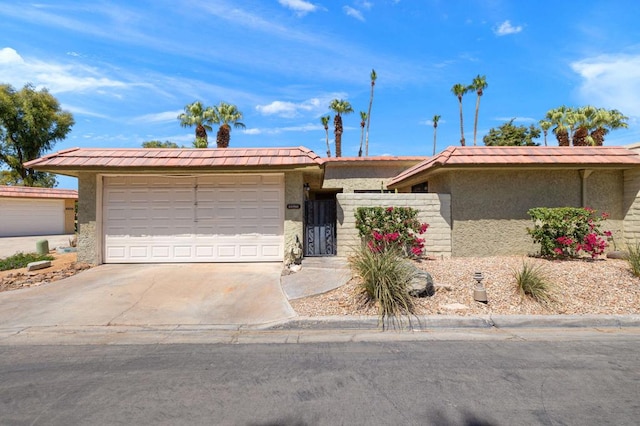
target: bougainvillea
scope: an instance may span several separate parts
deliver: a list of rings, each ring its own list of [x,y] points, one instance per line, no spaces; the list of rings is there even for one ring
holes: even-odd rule
[[[529,214],[534,222],[534,229],[527,229],[534,241],[541,244],[540,254],[543,256],[561,258],[572,258],[579,257],[582,252],[594,259],[603,254],[608,244],[607,241],[612,235],[610,231],[600,231],[600,223],[609,217],[608,213],[597,214],[596,210],[589,208],[565,208],[537,208],[529,210]]]
[[[359,235],[372,251],[379,252],[388,248],[399,248],[407,256],[420,256],[424,254],[424,247],[425,239],[420,236],[426,232],[429,225],[421,222],[417,219],[418,210],[408,207],[362,207],[357,209],[355,213],[356,221],[356,227],[359,231]]]

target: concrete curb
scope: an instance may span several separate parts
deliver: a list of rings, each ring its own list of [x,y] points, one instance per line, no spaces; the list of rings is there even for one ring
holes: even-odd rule
[[[411,324],[413,329],[480,328],[590,328],[606,327],[611,328],[634,327],[640,327],[640,315],[498,315],[494,316],[422,316],[412,318]],[[345,330],[349,329],[364,330],[372,330],[379,329],[378,317],[372,316],[326,316],[324,317],[298,317],[267,328],[273,330]],[[405,329],[408,324],[405,318]]]

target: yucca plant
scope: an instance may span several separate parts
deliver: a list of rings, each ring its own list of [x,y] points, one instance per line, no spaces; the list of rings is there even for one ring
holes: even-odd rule
[[[631,269],[632,274],[637,277],[640,277],[640,243],[636,242],[635,245],[627,244],[627,250],[628,254],[627,261]]]
[[[524,261],[520,270],[514,270],[514,276],[518,289],[522,296],[528,296],[540,303],[548,303],[552,301],[551,291],[552,287],[541,266],[534,265]]]
[[[391,247],[381,250],[374,250],[363,244],[348,260],[353,273],[360,278],[362,292],[369,300],[377,304],[380,324],[383,330],[390,326],[403,328],[405,316],[411,327],[411,317],[414,313],[415,306],[408,290],[408,285],[415,275],[415,270],[402,256],[401,252],[396,248]]]

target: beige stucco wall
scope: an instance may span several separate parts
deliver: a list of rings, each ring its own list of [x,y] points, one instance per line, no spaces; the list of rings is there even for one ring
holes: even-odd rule
[[[285,204],[284,241],[285,252],[284,257],[285,263],[288,259],[288,255],[294,247],[300,247],[303,240],[304,193],[303,184],[303,172],[290,172],[285,174]],[[298,209],[288,209],[286,205],[295,204],[301,207]]]
[[[322,188],[327,189],[342,189],[342,193],[352,193],[356,190],[380,190],[385,189],[388,182],[402,171],[406,170],[409,166],[405,164],[397,165],[399,164],[392,165],[380,163],[374,164],[360,165],[356,163],[350,163],[347,165],[326,164],[325,169],[325,173]]]
[[[97,217],[97,177],[95,173],[80,173],[78,177],[78,245],[78,261],[93,264],[100,264],[102,261],[98,247],[98,236],[99,228],[96,223]]]
[[[66,199],[64,205],[65,210],[64,215],[64,233],[71,234],[75,233],[75,204],[76,200],[70,199]]]
[[[452,172],[450,179],[451,186],[453,229],[452,234],[453,256],[485,256],[535,253],[539,250],[533,243],[527,232],[532,223],[527,211],[535,207],[582,207],[582,179],[579,170],[560,171],[548,170],[528,170],[518,171],[462,171]],[[607,212],[612,216],[601,228],[614,231],[614,236],[620,236],[622,227],[623,178],[622,171],[594,171],[586,180],[586,199],[584,205]]]
[[[385,207],[412,207],[419,211],[418,217],[421,222],[427,222],[430,226],[424,235],[426,254],[439,257],[449,257],[451,253],[451,197],[447,194],[402,194],[344,193],[337,195],[337,232],[338,256],[347,256],[361,243],[355,224],[354,210],[359,207],[374,207],[378,206]]]

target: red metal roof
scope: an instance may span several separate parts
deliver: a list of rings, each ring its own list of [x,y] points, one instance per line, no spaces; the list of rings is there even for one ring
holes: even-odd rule
[[[304,147],[289,147],[287,148],[237,148],[215,149],[169,149],[149,148],[125,149],[75,148],[54,153],[25,163],[25,167],[45,170],[95,168],[156,168],[179,167],[189,168],[212,167],[219,167],[284,166],[317,165],[321,164],[321,158],[312,151]]]
[[[564,166],[568,167],[583,166],[640,166],[640,155],[624,147],[541,147],[537,146],[523,147],[486,147],[450,147],[445,150],[435,157],[424,161],[406,170],[391,180],[387,186],[396,185],[403,181],[420,173],[443,167],[477,167],[516,166]]]
[[[16,186],[0,186],[0,197],[9,197],[32,198],[42,198],[65,199],[78,199],[78,191],[69,189],[47,188],[34,187]]]

